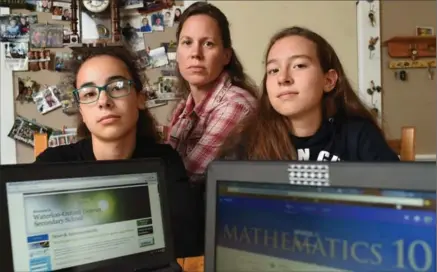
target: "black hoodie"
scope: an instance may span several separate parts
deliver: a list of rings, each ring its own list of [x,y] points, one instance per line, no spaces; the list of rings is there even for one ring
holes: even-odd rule
[[[313,136],[307,137],[298,137],[290,134],[290,138],[297,151],[299,160],[320,161],[399,161],[397,154],[390,148],[379,129],[371,122],[361,118],[348,118],[342,119],[331,118],[323,121],[321,126]]]

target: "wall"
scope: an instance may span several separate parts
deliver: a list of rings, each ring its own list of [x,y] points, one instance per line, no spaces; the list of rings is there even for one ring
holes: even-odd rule
[[[229,19],[231,26],[232,37],[235,49],[248,73],[256,82],[260,83],[264,72],[263,58],[269,39],[274,33],[282,28],[297,25],[307,27],[317,32],[329,41],[337,52],[354,87],[358,87],[358,63],[357,40],[357,26],[356,5],[355,1],[231,1],[208,1],[221,9]]]
[[[387,54],[387,50],[384,46],[382,53],[383,111],[383,117],[385,130],[390,138],[396,138],[400,137],[401,127],[408,125],[415,126],[417,133],[417,141],[416,154],[435,154],[436,150],[436,79],[430,80],[426,69],[407,69],[408,81],[404,82],[396,79],[394,75],[394,71],[388,68],[388,63],[391,59]],[[431,26],[436,27],[436,1],[381,1],[381,40],[384,41],[396,36],[409,35],[415,35],[415,26]]]

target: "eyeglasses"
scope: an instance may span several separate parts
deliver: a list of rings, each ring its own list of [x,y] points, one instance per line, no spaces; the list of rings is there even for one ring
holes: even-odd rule
[[[132,80],[118,80],[109,83],[103,86],[85,86],[75,90],[73,92],[75,99],[78,103],[84,104],[88,104],[98,101],[101,91],[105,91],[109,97],[114,98],[114,99],[123,97],[129,95],[131,90]]]

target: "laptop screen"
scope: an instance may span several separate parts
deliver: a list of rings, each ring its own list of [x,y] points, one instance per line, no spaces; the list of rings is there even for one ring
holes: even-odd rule
[[[378,271],[436,271],[436,194],[428,192],[325,187],[301,187],[279,184],[267,184],[218,181],[218,189],[216,228],[216,272],[232,271],[237,272],[261,271],[265,272],[304,271],[308,272],[351,271],[359,272]]]
[[[80,266],[86,264],[149,251],[161,251],[165,248],[163,226],[157,176],[157,173],[139,174],[82,178],[42,180],[6,183],[14,271],[48,271]]]

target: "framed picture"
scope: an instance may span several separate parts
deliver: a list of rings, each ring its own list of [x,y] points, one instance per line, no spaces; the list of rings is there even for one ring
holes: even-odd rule
[[[416,26],[416,36],[433,36],[434,34],[434,29],[433,27],[425,26]]]

